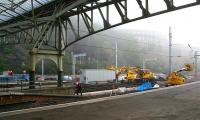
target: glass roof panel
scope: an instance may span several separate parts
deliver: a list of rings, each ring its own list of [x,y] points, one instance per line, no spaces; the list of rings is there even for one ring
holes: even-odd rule
[[[0,0],[0,23],[8,20],[12,18],[23,14],[32,10],[32,6],[31,2],[32,0]],[[46,4],[55,0],[33,0],[33,6],[34,9]]]

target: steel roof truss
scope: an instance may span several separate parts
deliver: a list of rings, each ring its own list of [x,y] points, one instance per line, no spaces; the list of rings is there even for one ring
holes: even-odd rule
[[[140,0],[136,0],[139,6],[142,11],[142,15],[145,16],[150,15],[150,12],[147,10],[149,9],[147,9],[142,5],[142,1]],[[148,4],[148,0],[146,0],[147,2]],[[146,7],[148,7],[147,4]]]

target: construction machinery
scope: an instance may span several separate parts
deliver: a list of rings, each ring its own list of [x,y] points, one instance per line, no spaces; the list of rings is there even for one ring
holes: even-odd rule
[[[117,72],[117,77],[120,78],[121,81],[121,78],[125,78],[125,81],[137,84],[141,84],[148,81],[148,82],[155,83],[155,80],[154,73],[148,69],[142,69],[139,67],[132,67],[124,66],[120,66],[116,68],[114,65],[111,65],[106,68],[109,70],[116,70]]]
[[[138,78],[139,75],[138,75],[140,68],[138,67],[129,67],[127,70],[127,77],[126,78],[128,82],[134,82],[135,79]]]
[[[118,66],[117,68],[113,65],[111,65],[107,67],[107,70],[111,70],[115,71],[115,69],[117,73],[117,77],[120,78],[125,78],[123,79],[129,81],[133,82],[136,78],[138,73],[136,72],[141,68],[137,67],[133,67],[123,66]]]
[[[159,87],[158,83],[156,86],[156,81],[154,73],[152,72],[148,69],[142,69],[139,67],[131,67],[123,66],[116,68],[116,67],[112,65],[108,67],[107,68],[107,69],[112,70],[117,70],[117,77],[121,79],[119,80],[123,80],[124,79],[124,75],[126,75],[125,80],[125,81],[138,86],[136,88],[135,90],[138,91],[142,91],[155,88],[158,88]]]
[[[154,78],[154,73],[152,72],[148,69],[142,69],[139,67],[134,67],[122,66],[118,66],[117,68],[113,65],[111,65],[109,66],[105,69],[110,70],[116,71],[115,70],[117,71],[117,76],[123,75],[126,74],[126,80],[132,82],[136,81],[134,80],[139,78],[144,79],[149,79]]]
[[[181,74],[181,72],[186,71],[192,71],[192,68],[190,64],[186,64],[185,63],[184,68],[180,69],[181,70],[174,71],[168,75],[166,85],[167,86],[180,85],[185,83],[186,77],[185,76]]]
[[[155,84],[156,82],[155,77],[153,76],[155,76],[153,72],[148,69],[139,69],[137,72],[137,78],[133,81],[137,84],[141,84],[147,82],[151,82],[149,83]]]
[[[116,67],[117,66],[111,65],[110,65],[105,68],[108,70],[113,70],[113,71],[117,70]]]
[[[116,71],[117,75],[116,73],[116,77],[119,79],[117,80],[126,80],[128,67],[126,66],[118,66],[117,69],[114,65],[110,65],[106,67],[107,70],[111,70]]]

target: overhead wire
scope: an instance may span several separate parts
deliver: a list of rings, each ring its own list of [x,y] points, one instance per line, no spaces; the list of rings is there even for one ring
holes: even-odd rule
[[[166,57],[170,57],[168,55],[160,54],[153,52],[146,51],[142,52],[142,50],[130,50],[122,49],[118,49],[119,51],[126,52],[139,52],[145,54],[152,54]],[[94,36],[98,36],[109,37],[122,40],[131,41],[136,42],[133,40],[123,38],[110,35],[105,34],[101,34],[97,33],[99,34],[94,34]],[[111,48],[99,46],[90,45],[80,44],[77,43],[73,45],[83,46],[92,47],[98,48],[107,49],[116,50],[113,48]],[[142,45],[147,44],[145,45],[149,45],[149,41],[144,42],[140,40],[137,40],[136,43],[141,43]],[[178,56],[173,56],[171,57],[178,58],[185,58],[183,57],[188,58],[192,58],[188,56],[176,55]],[[85,33],[89,33],[85,30],[79,29],[80,32]],[[100,39],[107,42],[109,42],[107,38],[106,40],[104,39]],[[144,35],[146,36],[150,36],[154,37],[153,33],[151,36],[151,34],[149,35]],[[165,47],[162,45],[163,46],[162,49],[165,49]],[[166,47],[169,45],[167,43],[167,46]],[[69,30],[71,29],[66,29]],[[91,37],[93,36],[88,36]],[[133,38],[136,39],[138,38]],[[77,30],[76,28],[75,30]]]

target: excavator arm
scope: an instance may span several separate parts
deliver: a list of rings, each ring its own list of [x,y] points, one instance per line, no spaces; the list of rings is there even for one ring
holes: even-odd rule
[[[186,77],[181,74],[181,72],[186,71],[192,71],[192,68],[190,64],[186,64],[185,63],[184,68],[180,69],[181,70],[174,71],[168,75],[167,79],[166,86],[176,85],[180,85],[185,83]]]

